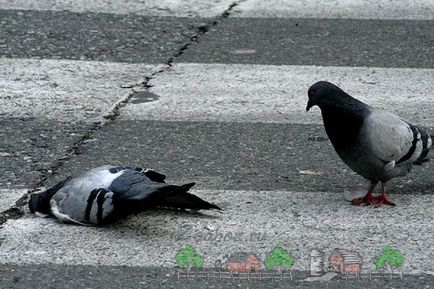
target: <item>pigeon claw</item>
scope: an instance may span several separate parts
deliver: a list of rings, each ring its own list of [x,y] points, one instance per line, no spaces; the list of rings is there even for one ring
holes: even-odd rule
[[[363,204],[370,205],[377,205],[379,202],[378,198],[371,195],[367,195],[367,196],[360,198],[355,199],[351,201],[351,204],[355,206],[359,206]]]
[[[380,207],[383,205],[397,206],[396,205],[396,204],[388,200],[387,197],[381,196],[377,197],[371,196],[364,196],[366,197],[359,198],[352,200],[351,204],[355,206],[359,206],[363,204],[369,205],[373,205],[376,207]]]
[[[377,198],[372,195],[375,188],[377,184],[377,182],[371,182],[371,184],[367,193],[364,197],[360,198],[355,198],[357,199],[352,200],[351,204],[355,206],[359,206],[362,204],[372,205],[377,203]]]
[[[386,187],[384,183],[382,183],[382,192],[381,196],[377,197],[377,201],[378,200],[375,206],[378,207],[385,205],[396,206],[396,204],[388,200],[387,196]]]
[[[351,201],[351,204],[354,206],[359,206],[366,202],[365,197],[361,198],[358,198]]]
[[[377,199],[379,200],[375,203],[375,207],[382,207],[380,206],[384,205],[396,206],[396,204],[388,200],[387,197],[383,196],[381,196]]]
[[[396,206],[396,204],[392,202],[387,199],[386,187],[384,183],[382,183],[382,194],[379,196],[373,196],[373,192],[377,183],[378,182],[371,182],[371,185],[367,193],[364,197],[360,198],[357,198],[351,201],[351,204],[355,206],[359,206],[363,204],[369,205],[373,205],[376,207],[380,207],[384,205]]]

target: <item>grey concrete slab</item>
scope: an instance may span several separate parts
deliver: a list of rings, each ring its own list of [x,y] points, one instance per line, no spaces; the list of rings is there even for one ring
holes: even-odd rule
[[[310,282],[300,282],[301,277],[306,276],[307,272],[293,272],[294,278],[293,282],[286,280],[282,282],[275,280],[236,280],[226,279],[218,280],[214,279],[208,280],[206,278],[196,279],[177,278],[176,270],[169,268],[114,266],[72,266],[55,264],[33,265],[13,265],[7,264],[0,267],[0,287],[5,288],[23,289],[34,288],[48,288],[53,287],[57,288],[60,284],[63,289],[90,288],[100,289],[111,288],[181,288],[185,289],[208,288],[256,288],[260,289],[265,288],[269,289],[282,288],[305,288],[315,289],[320,288],[353,289],[384,289],[433,288],[434,279],[433,275],[404,275],[402,280],[395,278],[391,280],[387,278],[378,278],[374,280],[364,279],[359,280],[355,279],[347,280],[339,278],[326,283]]]
[[[122,88],[123,84],[139,82],[162,66],[158,65],[135,64],[56,60],[12,59],[0,59],[0,104],[2,108],[0,118],[0,168],[2,172],[0,176],[0,186],[4,188],[28,188],[39,181],[42,173],[47,170],[80,140],[98,122],[103,121],[103,116],[110,114],[112,106],[131,92],[131,90]]]
[[[334,0],[330,1],[310,0],[295,0],[291,1],[281,0],[270,0],[266,1],[256,0],[242,1],[234,10],[232,14],[237,17],[256,17],[279,18],[340,18],[351,19],[393,19],[434,20],[434,2],[423,0],[397,0],[399,1],[375,0]]]
[[[176,253],[189,243],[203,256],[204,268],[214,268],[217,263],[226,264],[230,256],[238,252],[254,252],[263,263],[267,254],[274,246],[282,246],[291,252],[295,259],[293,270],[309,270],[310,251],[315,248],[324,251],[325,267],[328,263],[328,257],[335,248],[357,251],[362,258],[364,272],[375,269],[375,258],[387,244],[398,249],[404,257],[403,272],[407,274],[434,274],[434,249],[431,245],[434,229],[431,216],[434,212],[434,195],[395,195],[398,206],[377,208],[352,206],[338,194],[327,192],[249,191],[197,190],[192,192],[221,206],[225,212],[205,212],[201,214],[163,210],[144,212],[106,227],[87,227],[62,224],[53,219],[42,219],[28,214],[21,218],[4,223],[0,232],[0,264],[35,264],[92,265],[155,266],[174,267]]]
[[[0,207],[0,212],[2,212],[14,206],[16,201],[21,197],[28,191],[24,189],[0,189],[0,200],[1,198]]]
[[[41,176],[47,170],[59,159],[66,154],[67,151],[71,149],[74,143],[78,142],[87,131],[92,128],[93,124],[89,122],[78,121],[71,123],[54,120],[31,118],[15,118],[7,117],[5,118],[0,118],[0,169],[2,172],[0,175],[0,186],[15,195],[13,188],[28,189],[40,181]],[[2,199],[0,203],[3,207],[11,203],[6,199]]]
[[[154,16],[200,17],[214,17],[219,15],[229,7],[232,3],[238,1],[228,0],[197,0],[193,1],[173,0],[149,0],[145,1],[139,0],[122,1],[110,0],[95,0],[91,1],[81,0],[72,1],[64,0],[42,0],[38,1],[26,0],[16,0],[12,1],[6,0],[0,0],[0,9],[40,10],[46,10],[61,11],[66,10],[81,13],[93,12],[100,13],[125,14],[132,14]]]
[[[143,82],[145,77],[161,69],[163,65],[100,62],[96,61],[77,61],[44,59],[40,60],[34,59],[18,59],[0,58],[0,103],[2,117],[23,118],[30,118],[34,117],[44,119],[59,120],[63,122],[84,122],[101,121],[115,103],[130,93],[131,89],[121,88],[126,85]]]
[[[177,61],[182,62],[227,63],[274,64],[341,66],[403,67],[434,68],[434,41],[434,21],[428,21],[338,19],[264,18],[242,18],[230,17],[223,21],[200,39],[199,43],[191,46]]]
[[[314,108],[310,113],[306,113],[307,91],[312,84],[320,80],[327,80],[337,84],[351,95],[375,107],[393,112],[412,123],[424,126],[434,126],[434,115],[429,107],[434,107],[434,98],[431,93],[434,89],[434,69],[385,68],[357,67],[264,65],[234,64],[213,64],[177,63],[164,73],[157,76],[148,83],[152,87],[147,91],[138,93],[131,103],[122,108],[123,119],[141,120],[211,121],[224,122],[301,123],[309,123],[322,124],[320,109]]]
[[[365,190],[368,184],[364,179],[351,171],[337,156],[327,138],[322,125],[281,124],[193,122],[148,121],[142,120],[134,121],[121,119],[96,132],[92,141],[83,145],[77,156],[70,160],[59,170],[59,175],[50,183],[88,168],[103,164],[131,164],[153,168],[167,174],[171,182],[180,182],[196,181],[198,188],[264,190],[331,191],[341,194],[346,190]],[[392,180],[390,186],[391,193],[432,193],[434,163],[430,162],[423,167],[417,167],[405,178]]]
[[[38,11],[16,10],[0,10],[0,56],[18,58],[54,58],[121,62],[164,63],[176,52],[188,42],[199,24],[208,20],[197,18],[165,17],[152,17],[132,15],[120,15],[88,12],[84,14],[65,11]]]

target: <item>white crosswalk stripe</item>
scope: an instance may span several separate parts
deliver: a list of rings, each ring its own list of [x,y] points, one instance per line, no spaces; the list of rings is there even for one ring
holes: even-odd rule
[[[434,106],[434,99],[431,95],[434,90],[434,69],[353,67],[288,66],[232,64],[210,64],[180,63],[173,66],[169,71],[154,79],[149,84],[153,87],[149,90],[160,97],[158,101],[130,106],[126,106],[124,118],[185,121],[212,121],[282,123],[290,123],[317,124],[322,123],[320,113],[306,113],[307,87],[319,80],[327,80],[337,84],[353,96],[375,107],[391,111],[415,123],[425,126],[433,126],[434,116],[429,110],[422,110],[420,108]]]
[[[8,97],[0,98],[0,104],[3,116],[18,117],[37,117],[51,119],[62,119],[62,121],[81,121],[85,120],[90,122],[100,120],[102,116],[107,114],[114,103],[120,99],[124,94],[128,94],[132,91],[121,87],[137,84],[145,80],[139,76],[144,73],[150,74],[161,69],[163,65],[136,64],[90,61],[55,60],[47,59],[42,60],[30,59],[0,59],[0,93]]]
[[[386,1],[364,0],[345,0],[327,1],[309,0],[305,1],[299,0],[294,1],[276,0],[266,1],[254,0],[252,1],[246,1],[240,4],[235,10],[236,15],[240,17],[270,17],[293,18],[324,18],[347,19],[400,19],[423,20],[432,20],[434,17],[434,4],[432,1],[418,0],[414,1],[410,0]]]
[[[224,214],[214,213],[206,214],[211,217],[190,216],[185,213],[147,213],[132,217],[112,228],[95,228],[59,225],[51,220],[28,217],[6,223],[3,229],[4,234],[9,237],[3,242],[0,257],[3,262],[40,264],[47,263],[68,264],[144,266],[172,266],[176,249],[191,244],[205,255],[205,264],[212,266],[214,261],[223,258],[228,252],[239,251],[253,251],[262,257],[274,246],[283,246],[289,248],[298,257],[294,269],[305,270],[309,265],[309,253],[312,248],[319,248],[329,253],[336,248],[347,248],[359,252],[365,260],[365,268],[372,268],[372,261],[381,248],[391,243],[398,247],[406,257],[405,272],[434,274],[431,255],[420,245],[430,243],[433,227],[430,216],[434,213],[434,197],[426,195],[417,197],[406,195],[397,196],[400,206],[388,210],[360,207],[351,207],[339,194],[322,192],[227,191],[212,190],[193,192],[211,201],[227,203]],[[148,228],[145,235],[139,233],[144,227]],[[421,210],[427,215],[420,219]],[[415,233],[423,237],[414,238]],[[258,221],[251,223],[252,217]],[[68,237],[65,243],[65,232]]]
[[[131,14],[157,16],[195,17],[215,17],[222,13],[233,2],[229,0],[214,1],[205,0],[187,1],[165,0],[139,1],[141,0],[125,1],[117,1],[99,0],[91,1],[79,0],[75,1],[53,0],[38,1],[24,0],[11,1],[5,0],[0,0],[0,9],[39,10],[58,11],[62,11],[66,10],[81,13],[91,12],[96,13]]]

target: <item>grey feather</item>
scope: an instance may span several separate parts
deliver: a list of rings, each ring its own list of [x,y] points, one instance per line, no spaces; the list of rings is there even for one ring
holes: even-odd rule
[[[385,182],[395,177],[406,175],[415,164],[419,164],[425,161],[432,144],[430,136],[419,128],[405,121],[396,115],[389,112],[376,109],[352,97],[333,84],[322,81],[311,86],[308,92],[309,98],[307,109],[317,104],[321,110],[326,131],[337,153],[346,164],[357,173],[374,182],[380,181]]]
[[[406,175],[410,170],[414,162],[418,159],[422,152],[423,146],[421,135],[416,127],[414,132],[412,126],[394,114],[376,109],[372,109],[370,114],[366,118],[364,123],[361,129],[359,138],[361,146],[366,147],[363,151],[364,155],[362,156],[366,161],[354,164],[354,170],[363,176],[371,180],[377,180],[386,181],[395,177]]]
[[[116,193],[116,197],[118,198],[134,200],[143,199],[147,197],[153,193],[160,188],[167,187],[168,185],[164,183],[156,182],[152,181],[144,174],[134,170],[124,170],[122,174],[115,179],[113,181],[108,188],[110,190]]]
[[[101,225],[118,217],[141,211],[152,206],[169,206],[182,208],[203,209],[221,209],[216,206],[186,192],[195,184],[193,183],[180,186],[163,183],[165,176],[155,171],[126,166],[102,166],[87,171],[73,178],[69,178],[44,192],[32,195],[29,203],[29,207],[32,213],[51,214],[63,222],[84,225],[94,224]]]

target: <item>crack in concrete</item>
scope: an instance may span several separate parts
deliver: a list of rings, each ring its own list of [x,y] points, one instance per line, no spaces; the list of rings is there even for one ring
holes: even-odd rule
[[[216,26],[222,21],[226,18],[230,16],[230,14],[234,7],[235,7],[245,0],[240,0],[242,1],[236,1],[230,4],[228,8],[221,14],[219,16],[215,17],[213,21],[209,22],[206,24],[201,24],[197,27],[195,32],[194,34],[190,36],[185,35],[190,38],[190,42],[184,44],[173,56],[168,59],[167,64],[169,67],[173,65],[173,61],[177,58],[181,56],[193,43],[199,43],[199,40],[201,36],[209,32],[210,29]]]
[[[108,124],[114,121],[120,114],[121,107],[130,102],[130,101],[138,92],[137,88],[144,90],[148,90],[151,86],[148,82],[160,74],[169,70],[173,64],[174,59],[181,56],[189,47],[192,43],[198,43],[200,37],[205,34],[208,33],[211,28],[216,26],[222,21],[229,16],[232,9],[244,0],[234,2],[224,11],[212,21],[206,24],[201,24],[197,26],[193,35],[189,36],[190,41],[185,44],[166,61],[166,66],[152,73],[148,76],[145,76],[144,80],[133,85],[125,87],[131,89],[129,93],[116,102],[108,112],[102,116],[105,120],[101,121],[95,122],[93,124],[81,138],[73,144],[71,148],[64,153],[61,157],[54,161],[52,163],[49,168],[41,170],[41,176],[39,181],[21,197],[8,209],[0,213],[0,225],[11,219],[16,219],[21,217],[25,214],[23,207],[27,205],[29,195],[34,192],[38,191],[38,188],[44,185],[47,180],[53,175],[63,166],[64,162],[79,154],[79,150],[82,145],[93,137],[93,134]]]

